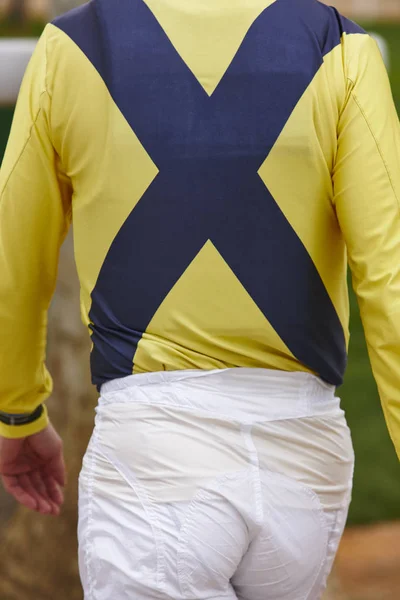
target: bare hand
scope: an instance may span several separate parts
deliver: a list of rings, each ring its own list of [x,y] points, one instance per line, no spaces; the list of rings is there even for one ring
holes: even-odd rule
[[[41,432],[22,439],[9,439],[0,436],[0,475],[5,489],[20,503],[32,510],[45,514],[58,516],[64,500],[62,488],[65,484],[65,468],[62,443],[61,439],[51,424]]]

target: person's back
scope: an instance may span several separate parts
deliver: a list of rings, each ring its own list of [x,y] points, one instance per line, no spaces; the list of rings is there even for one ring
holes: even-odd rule
[[[92,365],[95,384],[136,372],[197,368],[266,367],[288,370],[309,369],[333,384],[341,383],[345,366],[348,313],[344,245],[333,206],[332,174],[337,150],[337,123],[349,86],[342,68],[344,51],[367,43],[362,34],[341,42],[343,31],[359,34],[361,30],[331,9],[310,0],[269,2],[148,2],[127,0],[116,4],[100,0],[60,19],[48,34],[48,52],[57,68],[52,97],[53,140],[75,191],[73,204],[77,263],[82,285],[84,313],[93,331]]]
[[[394,441],[398,441],[400,380],[397,365],[400,343],[400,322],[397,306],[400,262],[399,231],[400,158],[399,127],[385,71],[375,42],[357,25],[315,0],[94,0],[46,27],[23,84],[13,131],[0,177],[2,269],[0,324],[8,351],[3,353],[0,389],[4,415],[36,408],[51,389],[43,363],[46,309],[53,289],[59,245],[72,216],[76,259],[82,292],[82,315],[92,334],[91,374],[102,395],[99,413],[106,434],[99,447],[93,442],[82,480],[81,540],[90,524],[93,466],[106,459],[133,488],[166,549],[159,551],[152,594],[168,594],[178,600],[178,588],[162,586],[162,572],[170,572],[169,560],[178,560],[181,598],[197,598],[201,585],[214,599],[235,597],[229,579],[242,599],[318,597],[324,586],[347,514],[352,466],[351,441],[333,389],[343,382],[348,342],[347,248],[375,372]],[[234,514],[223,513],[227,506],[241,515],[249,533],[242,540],[239,526],[236,559],[225,549],[220,552],[235,569],[204,553],[227,534],[210,526],[220,517],[234,524]],[[270,565],[279,572],[288,564],[281,589],[260,560],[269,539],[280,539],[271,522],[280,523],[282,560]],[[140,576],[132,587],[135,597],[154,598],[140,587],[154,557],[147,546],[137,557]],[[122,597],[111,584],[101,592],[100,577],[82,562],[86,590],[97,588],[98,598]],[[107,492],[129,504],[127,491],[112,491],[112,476],[103,466]],[[46,426],[45,413],[24,428],[26,436]],[[212,589],[207,564],[221,570],[219,583]],[[238,489],[254,491],[254,512],[246,504]],[[240,476],[227,487],[220,479],[237,472]],[[190,545],[201,531],[210,535],[195,547]],[[140,511],[132,499],[131,529]],[[263,486],[276,493],[276,502],[262,494]],[[197,514],[196,532],[189,527],[191,511]],[[208,498],[204,512],[195,490]],[[225,502],[222,508],[214,501],[219,489]],[[157,472],[155,456],[163,456],[165,463]],[[253,592],[249,573],[257,569]],[[300,557],[314,551],[306,566]],[[168,533],[174,522],[180,535]],[[21,352],[31,349],[21,366]],[[295,522],[299,530],[289,540]],[[107,559],[98,548],[98,561]],[[98,525],[108,511],[103,507]]]

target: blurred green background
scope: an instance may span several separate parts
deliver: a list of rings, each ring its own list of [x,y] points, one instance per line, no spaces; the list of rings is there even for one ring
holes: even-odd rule
[[[350,348],[349,365],[344,386],[339,390],[352,432],[356,454],[355,486],[349,524],[357,524],[400,519],[400,467],[385,425],[376,387],[371,371],[357,305],[353,294],[351,292],[351,329],[352,335]],[[366,28],[383,36],[388,41],[391,61],[390,71],[396,105],[400,115],[400,25],[366,23]],[[3,154],[13,113],[12,108],[0,107],[0,159]],[[31,30],[24,32],[33,35],[38,34],[38,26],[34,24]],[[0,29],[0,37],[6,30],[9,36],[9,29]]]

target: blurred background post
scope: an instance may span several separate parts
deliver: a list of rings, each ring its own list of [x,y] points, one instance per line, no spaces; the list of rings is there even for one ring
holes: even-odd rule
[[[54,395],[48,404],[53,421],[63,437],[68,461],[69,482],[65,508],[60,519],[54,520],[31,514],[15,505],[0,489],[0,600],[82,600],[76,559],[77,479],[81,461],[92,427],[96,393],[90,384],[89,367],[89,339],[79,317],[79,286],[74,266],[71,235],[64,245],[61,254],[58,286],[50,313],[48,362],[55,381]],[[352,430],[357,459],[354,495],[349,521],[326,600],[400,600],[400,468],[384,423],[377,392],[370,368],[356,302],[352,294],[352,337],[348,372],[345,384],[339,391]],[[0,162],[2,157],[12,118],[14,102],[24,67],[45,22],[54,16],[80,4],[84,0],[0,0]],[[344,14],[358,21],[377,36],[389,68],[396,104],[400,113],[400,0],[329,0]]]

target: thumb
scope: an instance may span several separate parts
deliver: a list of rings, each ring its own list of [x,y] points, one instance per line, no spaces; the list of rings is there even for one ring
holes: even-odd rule
[[[44,463],[47,475],[54,477],[54,478],[60,486],[65,486],[66,474],[63,452],[63,444],[60,437],[52,425],[50,423],[46,428],[37,434],[32,435],[29,439],[29,444],[31,449],[40,460]]]
[[[62,440],[50,422],[47,427],[41,431],[29,437],[28,440],[29,445],[33,452],[40,458],[46,460],[50,460],[62,452]]]

